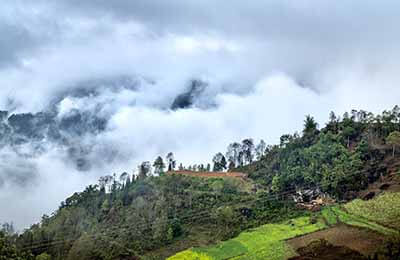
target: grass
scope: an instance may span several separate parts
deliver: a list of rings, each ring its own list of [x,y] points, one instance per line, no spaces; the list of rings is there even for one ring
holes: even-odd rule
[[[335,212],[333,207],[327,207],[323,209],[321,213],[323,218],[324,218],[327,224],[327,225],[331,226],[337,224],[339,220],[336,212]]]
[[[209,256],[213,259],[222,259],[231,258],[248,252],[248,250],[243,244],[236,240],[232,239],[221,243],[215,246],[210,247],[206,248],[199,248],[192,251],[199,253],[203,253]]]
[[[362,217],[357,215],[353,215],[343,210],[338,207],[335,207],[332,209],[338,217],[339,221],[346,224],[353,226],[370,229],[382,234],[387,235],[397,235],[398,233],[397,231],[392,229],[370,221]]]
[[[286,245],[285,240],[290,238],[309,233],[325,228],[326,224],[320,219],[314,224],[310,223],[310,217],[306,216],[307,217],[300,217],[292,220],[277,224],[267,224],[257,228],[243,232],[236,238],[222,242],[215,246],[191,249],[185,251],[167,259],[170,260],[197,259],[195,258],[184,258],[192,253],[197,254],[203,254],[210,257],[210,259],[217,260],[231,259],[242,260],[246,259],[251,260],[267,259],[274,260],[284,259],[295,254],[291,248]]]
[[[299,217],[288,221],[272,224],[267,224],[254,229],[247,230],[235,238],[220,243],[214,246],[189,249],[167,259],[170,260],[188,260],[195,259],[218,260],[259,260],[263,259],[274,260],[282,260],[290,257],[296,255],[294,251],[285,241],[291,238],[307,234],[333,226],[339,223],[344,223],[348,225],[369,229],[385,235],[398,235],[399,231],[390,227],[389,224],[393,224],[393,220],[400,220],[400,193],[387,193],[369,201],[356,200],[347,204],[342,207],[338,206],[325,207],[321,212],[314,216],[315,223],[311,223],[312,218],[308,216]]]
[[[167,259],[174,260],[212,260],[212,258],[204,254],[195,252],[189,250],[185,250],[185,251],[179,253]]]
[[[345,205],[345,209],[351,214],[360,216],[368,220],[376,222],[389,227],[395,228],[400,231],[400,193],[385,193],[372,200],[365,201],[357,199]]]

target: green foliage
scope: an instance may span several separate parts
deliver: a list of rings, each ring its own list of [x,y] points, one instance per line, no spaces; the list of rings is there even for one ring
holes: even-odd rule
[[[331,113],[330,120],[326,126],[319,131],[316,123],[311,116],[306,116],[302,136],[286,134],[281,137],[280,145],[268,147],[261,160],[237,169],[245,172],[255,181],[278,193],[297,188],[318,187],[323,191],[339,199],[351,199],[354,192],[366,188],[368,184],[376,180],[384,170],[382,170],[385,148],[376,144],[384,142],[387,135],[400,130],[400,115],[397,106],[391,111],[385,111],[380,115],[375,116],[371,113],[354,110],[344,115],[342,119]],[[386,140],[393,144],[395,141]]]
[[[34,225],[19,237],[18,244],[22,246],[45,241],[49,243],[57,242],[53,246],[37,250],[34,254],[49,253],[54,260],[63,259],[116,259],[126,256],[138,256],[159,248],[167,247],[178,240],[184,240],[192,226],[200,226],[204,223],[219,223],[215,229],[216,235],[214,239],[230,238],[248,226],[257,223],[262,215],[242,216],[239,209],[243,205],[239,202],[248,199],[257,200],[255,194],[250,194],[248,184],[241,180],[232,179],[196,178],[181,176],[164,175],[159,177],[148,177],[142,180],[137,180],[126,185],[118,185],[107,194],[103,190],[93,186],[89,187],[80,193],[76,193],[66,200],[51,217],[44,216],[40,225]],[[201,217],[196,216],[201,212]]]
[[[357,215],[372,221],[383,224],[383,225],[399,229],[400,231],[400,193],[385,193],[372,200],[365,201],[357,199],[345,205],[345,207],[348,212],[354,215]]]
[[[29,255],[24,255],[19,252],[18,251],[14,243],[11,242],[9,237],[1,231],[0,234],[0,260],[33,260],[33,257]]]
[[[168,258],[168,260],[212,260],[212,258],[203,253],[199,253],[188,250],[189,251],[184,251],[175,255],[175,256]]]
[[[400,145],[400,132],[398,131],[394,131],[390,133],[386,139],[387,144],[391,145],[393,147],[393,151],[392,154],[394,157],[395,153],[395,148]]]
[[[227,241],[221,242],[214,246],[196,248],[187,250],[167,259],[196,259],[191,257],[197,253],[201,253],[213,260],[232,259],[239,260],[256,260],[267,259],[276,260],[286,259],[295,255],[293,250],[285,241],[292,238],[310,233],[330,227],[340,222],[349,225],[370,229],[395,238],[399,235],[398,231],[386,227],[378,224],[363,217],[347,212],[347,210],[352,208],[360,202],[356,201],[352,203],[345,204],[346,211],[342,209],[338,206],[325,207],[321,212],[311,216],[303,216],[279,223],[263,225],[257,228],[251,229],[241,233],[236,237]],[[379,252],[380,256],[396,255],[394,254],[399,248],[397,244],[398,240],[391,240],[386,242]],[[384,200],[389,200],[396,204],[396,206],[400,205],[400,201],[393,200],[393,194],[389,196],[392,199],[384,198],[379,198],[371,200],[378,205]],[[179,256],[185,256],[188,258],[176,258]]]
[[[41,254],[36,256],[35,259],[36,260],[51,260],[51,256],[46,253],[41,253]]]
[[[273,164],[271,168],[273,175],[270,186],[272,191],[276,192],[280,192],[300,186],[319,186],[324,191],[338,197],[342,196],[346,191],[353,190],[359,190],[365,187],[367,181],[365,176],[361,171],[363,166],[360,152],[352,152],[342,145],[336,136],[330,133],[320,133],[318,142],[308,147],[304,147],[299,139],[298,143],[294,140],[286,144],[285,148],[280,148],[279,153],[273,156],[280,156],[270,163]]]
[[[189,256],[191,252],[202,253],[210,257],[210,259],[216,260],[232,258],[233,259],[272,259],[283,259],[287,256],[293,256],[294,252],[286,245],[285,240],[294,237],[319,230],[325,227],[324,221],[319,220],[314,224],[310,224],[310,217],[301,217],[278,224],[269,224],[250,230],[243,232],[236,238],[219,243],[215,246],[188,250],[167,259],[180,259],[175,257],[181,254],[185,254]]]
[[[351,200],[351,195],[366,187],[388,169],[385,141],[394,147],[400,144],[400,113],[398,107],[376,116],[364,111],[352,111],[341,118],[331,113],[328,125],[319,130],[316,121],[310,116],[306,117],[302,133],[287,134],[282,136],[279,145],[267,146],[263,142],[255,147],[251,138],[239,143],[235,142],[229,145],[227,154],[217,153],[213,160],[213,169],[219,171],[227,169],[246,172],[251,180],[247,181],[233,179],[199,178],[163,174],[164,168],[175,169],[176,163],[173,154],[169,153],[165,162],[159,156],[152,165],[146,161],[140,165],[138,178],[132,178],[126,173],[121,174],[118,179],[115,174],[102,177],[97,185],[88,186],[83,192],[78,192],[67,198],[51,216],[44,216],[40,224],[33,225],[12,242],[2,240],[0,250],[7,250],[8,255],[16,250],[12,243],[16,240],[18,247],[34,244],[49,243],[48,247],[34,248],[33,252],[36,256],[47,252],[53,260],[68,259],[122,259],[128,256],[139,256],[155,250],[189,244],[196,240],[196,236],[190,233],[193,227],[203,231],[199,236],[207,234],[207,242],[231,238],[246,229],[273,221],[281,221],[304,213],[294,207],[290,193],[297,189],[316,188],[338,199]],[[235,239],[222,243],[220,249],[212,247],[200,249],[219,259],[222,254],[235,255],[236,259],[280,259],[290,252],[283,240],[290,237],[307,233],[339,222],[343,222],[389,234],[392,230],[377,223],[378,213],[385,212],[382,224],[395,226],[394,220],[398,217],[399,208],[390,208],[391,201],[384,196],[382,201],[368,202],[375,212],[363,212],[364,202],[357,201],[347,206],[349,213],[337,208],[325,210],[311,221],[310,217],[296,219],[294,223],[282,223],[243,233]],[[188,256],[200,259],[211,259],[198,252],[191,251],[181,255],[179,259],[195,259]],[[159,176],[151,176],[151,165]],[[253,162],[255,152],[258,160]],[[202,165],[196,168],[205,169]],[[215,234],[211,239],[210,234]]]
[[[321,213],[326,222],[326,224],[330,226],[334,225],[338,223],[339,219],[335,212],[332,208],[333,207],[327,207],[323,209]]]
[[[366,219],[361,216],[351,214],[343,210],[342,210],[338,207],[333,207],[332,209],[333,211],[336,215],[339,222],[346,223],[346,224],[358,227],[370,229],[382,234],[389,235],[397,235],[400,233],[399,232],[393,229],[383,226],[372,221],[370,221]]]

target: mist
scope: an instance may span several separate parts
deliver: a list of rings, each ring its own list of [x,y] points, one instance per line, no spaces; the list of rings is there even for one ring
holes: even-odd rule
[[[31,3],[12,1],[5,3],[0,13],[0,34],[9,36],[0,39],[0,110],[7,110],[11,114],[47,112],[53,125],[60,129],[60,139],[43,134],[43,138],[29,139],[22,144],[2,142],[0,152],[0,222],[12,221],[20,230],[38,221],[43,214],[51,214],[66,197],[97,181],[100,176],[125,171],[132,173],[141,161],[153,160],[159,155],[164,156],[171,150],[180,164],[208,163],[216,152],[224,152],[228,143],[250,137],[275,145],[283,134],[301,131],[304,117],[310,113],[322,127],[333,109],[338,115],[353,109],[363,109],[377,113],[396,105],[400,97],[399,82],[400,35],[396,26],[399,22],[397,1],[354,1],[348,3],[296,1],[256,1],[250,5],[237,0],[229,4],[211,1],[170,1],[168,5],[161,1],[89,1],[42,1]],[[173,110],[174,100],[186,93],[190,93],[191,99],[187,106]],[[201,82],[201,88],[193,93],[189,92],[194,81]],[[76,119],[79,114],[80,122],[69,126],[70,118]]]

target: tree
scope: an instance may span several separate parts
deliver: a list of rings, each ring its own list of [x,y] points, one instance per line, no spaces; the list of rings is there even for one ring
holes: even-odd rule
[[[330,131],[335,134],[337,134],[338,130],[339,120],[333,111],[331,111],[329,115],[329,121],[326,126],[326,130]]]
[[[119,188],[120,187],[120,183],[117,181],[116,177],[116,173],[114,173],[112,177],[112,182],[111,189],[112,195],[115,195],[116,192]]]
[[[212,159],[214,165],[213,166],[213,171],[222,171],[226,169],[226,161],[225,156],[221,153],[220,152],[215,155],[214,154],[213,161]]]
[[[307,114],[305,121],[304,119],[304,124],[303,135],[311,134],[315,134],[316,130],[317,132],[317,128],[318,124],[317,123],[312,116],[308,115]]]
[[[128,178],[129,180],[129,174],[127,172],[123,172],[119,177],[120,183],[122,184],[123,188],[124,188],[127,181]]]
[[[346,126],[342,131],[343,138],[344,137],[347,141],[347,146],[349,149],[350,145],[350,141],[352,137],[356,134],[356,130],[351,126]]]
[[[204,164],[200,164],[199,166],[199,170],[200,172],[204,172],[205,170]]]
[[[158,156],[154,162],[153,165],[155,174],[160,175],[164,174],[165,164],[161,156]]]
[[[232,170],[236,167],[234,162],[232,161],[230,161],[228,165],[228,169],[231,170]]]
[[[11,235],[15,233],[15,229],[13,223],[6,223],[8,222],[1,224],[0,232],[2,232],[8,235]],[[45,214],[44,216],[46,216]]]
[[[242,149],[244,161],[248,163],[248,164],[252,163],[254,156],[254,143],[253,139],[249,138],[242,140]]]
[[[112,183],[114,178],[110,175],[105,175],[107,176],[103,176],[99,178],[99,182],[100,190],[104,190],[105,191],[108,186],[109,192],[111,189],[110,184]]]
[[[174,158],[174,154],[171,152],[169,152],[166,157],[166,158],[168,165],[168,171],[170,171],[174,170],[176,166],[176,162]]]
[[[315,140],[315,138],[318,134],[318,128],[317,130],[318,125],[317,123],[312,116],[308,115],[307,115],[305,121],[304,119],[303,138],[304,144],[307,146],[309,146],[313,144]]]
[[[16,246],[9,242],[6,236],[3,232],[0,231],[0,259],[9,260],[22,260],[24,259],[20,256],[19,255]]]
[[[258,145],[256,146],[255,151],[256,155],[256,159],[259,160],[264,156],[266,149],[266,145],[265,141],[261,139]]]
[[[240,144],[236,142],[229,144],[228,148],[227,149],[226,157],[230,165],[234,165],[234,167],[240,165],[241,157],[242,153],[241,152],[241,148],[242,148]]]
[[[400,145],[400,132],[398,131],[394,131],[390,133],[386,139],[387,144],[391,145],[392,147],[392,155],[394,158],[395,152],[395,148]]]
[[[138,179],[141,180],[145,179],[151,172],[151,165],[149,161],[144,161],[146,162],[142,162],[138,167],[138,171],[139,171],[138,175]]]
[[[184,167],[182,163],[180,163],[178,169],[180,170],[178,171],[183,171],[184,169]]]

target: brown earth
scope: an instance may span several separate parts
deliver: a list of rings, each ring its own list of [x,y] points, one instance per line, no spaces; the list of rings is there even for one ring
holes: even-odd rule
[[[300,256],[293,257],[288,260],[343,260],[347,259],[358,260],[367,260],[367,258],[358,252],[343,246],[337,246],[333,245],[326,241],[327,240],[321,239],[323,240],[316,240],[312,242],[308,245],[304,247],[299,248],[297,251]]]
[[[341,247],[342,246],[348,247],[349,249],[357,251],[361,253],[366,256],[372,255],[383,242],[385,238],[385,236],[369,230],[350,226],[344,224],[340,224],[331,228],[319,231],[306,235],[288,240],[287,242],[290,246],[296,250],[306,246],[314,240],[325,239],[332,245]]]
[[[386,165],[386,174],[382,176],[375,182],[370,184],[366,190],[359,192],[358,197],[364,199],[371,199],[370,196],[372,193],[374,196],[378,195],[384,191],[396,192],[400,192],[400,175],[397,173],[400,169],[400,159],[396,158],[389,157],[385,159],[383,164]]]

